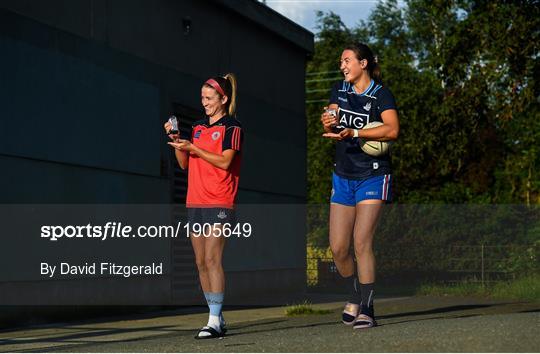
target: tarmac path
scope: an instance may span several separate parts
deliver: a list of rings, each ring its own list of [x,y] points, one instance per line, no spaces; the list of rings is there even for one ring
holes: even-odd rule
[[[355,330],[339,322],[342,304],[334,302],[315,304],[314,308],[333,310],[331,314],[284,317],[284,307],[236,310],[225,312],[229,331],[224,339],[197,340],[193,338],[198,328],[206,323],[207,315],[203,313],[182,315],[160,312],[152,316],[126,317],[122,319],[104,319],[97,321],[50,325],[0,332],[0,351],[111,352],[378,352],[540,352],[540,303],[447,297],[409,297],[378,300],[375,305],[379,326],[371,329]]]

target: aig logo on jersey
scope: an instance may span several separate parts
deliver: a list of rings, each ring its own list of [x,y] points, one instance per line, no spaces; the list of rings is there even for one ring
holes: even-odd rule
[[[340,108],[339,113],[340,111],[340,118],[339,123],[343,126],[350,127],[358,129],[362,129],[369,121],[369,114],[364,113],[360,113]]]

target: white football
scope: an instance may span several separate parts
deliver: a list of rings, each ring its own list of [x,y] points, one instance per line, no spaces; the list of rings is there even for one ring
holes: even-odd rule
[[[388,153],[390,149],[390,142],[373,141],[367,141],[364,139],[360,138],[359,141],[361,149],[367,154],[371,156],[380,156],[384,155]],[[383,122],[374,121],[376,122],[371,122],[365,125],[362,129],[368,129],[383,125]]]

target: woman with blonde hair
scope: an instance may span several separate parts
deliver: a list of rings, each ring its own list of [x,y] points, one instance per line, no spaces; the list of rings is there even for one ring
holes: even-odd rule
[[[201,101],[206,117],[193,123],[190,140],[180,139],[178,134],[169,134],[173,126],[168,121],[164,127],[169,137],[174,141],[167,143],[175,149],[175,156],[181,168],[188,169],[188,188],[186,202],[188,210],[188,218],[191,228],[190,237],[194,251],[201,286],[210,310],[208,322],[199,332],[195,338],[202,339],[222,337],[226,331],[222,310],[225,286],[225,279],[222,263],[222,259],[225,242],[222,230],[224,224],[233,224],[235,219],[234,214],[234,205],[238,189],[243,131],[240,122],[235,118],[236,104],[236,80],[234,74],[228,74],[223,77],[214,77],[207,80],[201,87]],[[206,229],[201,227],[206,224]]]

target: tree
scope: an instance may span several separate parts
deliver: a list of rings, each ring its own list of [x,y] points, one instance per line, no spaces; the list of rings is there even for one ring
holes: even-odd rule
[[[307,87],[308,141],[308,201],[313,204],[328,204],[334,155],[333,142],[321,138],[322,130],[319,120],[321,109],[327,102],[331,85],[343,78],[337,69],[341,48],[352,41],[366,42],[378,57],[382,71],[383,83],[392,90],[398,105],[401,128],[400,136],[393,148],[394,182],[394,201],[401,203],[501,203],[540,204],[539,152],[540,124],[540,8],[538,1],[504,2],[481,2],[466,0],[436,1],[410,0],[401,8],[395,0],[379,2],[367,21],[349,30],[335,13],[319,13],[314,57],[308,65]],[[326,235],[321,222],[313,233],[317,242],[324,243]],[[326,218],[324,212],[311,213],[311,220]]]
[[[308,97],[308,198],[311,203],[327,202],[333,158],[333,143],[320,138],[321,128],[318,120],[332,83],[341,79],[337,71],[340,49],[351,41],[367,42],[378,57],[383,75],[383,81],[393,92],[399,106],[401,135],[393,150],[393,159],[396,185],[395,196],[399,202],[491,202],[540,203],[538,167],[539,97],[540,16],[538,2],[503,3],[456,0],[452,1],[409,0],[404,8],[394,0],[379,3],[366,22],[361,22],[355,29],[348,29],[334,13],[318,13],[319,24],[313,59],[308,66],[308,73],[324,73],[307,77]]]

